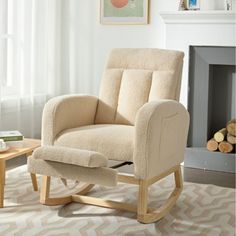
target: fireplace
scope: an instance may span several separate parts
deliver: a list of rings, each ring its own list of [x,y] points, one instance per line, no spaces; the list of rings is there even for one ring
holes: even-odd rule
[[[165,33],[163,36],[164,48],[184,51],[185,54],[180,98],[180,102],[190,109],[191,121],[190,134],[184,162],[185,166],[196,168],[215,170],[231,172],[235,172],[235,154],[222,154],[218,152],[210,152],[206,150],[206,143],[215,130],[220,129],[221,125],[225,126],[225,122],[232,117],[235,112],[235,101],[231,98],[235,95],[235,65],[236,20],[236,13],[233,11],[165,11],[160,13],[164,25]],[[196,86],[190,78],[194,70],[189,71],[190,65],[188,65],[194,60],[201,65],[201,70],[197,72],[198,80],[203,81],[204,72],[209,75],[207,82],[199,84],[201,92],[190,94]],[[201,107],[198,115],[201,119],[195,117],[196,111],[190,103],[195,102]],[[228,87],[234,88],[227,93]],[[217,120],[213,119],[217,116]]]
[[[184,163],[186,167],[191,167],[212,170],[232,172],[235,172],[235,153],[230,153],[226,154],[218,152],[211,152],[206,149],[206,143],[214,134],[218,130],[226,126],[226,122],[236,117],[235,103],[236,93],[235,63],[236,47],[200,46],[190,46],[189,63],[189,80],[188,103],[188,109],[190,113],[190,128],[188,140],[188,146]]]

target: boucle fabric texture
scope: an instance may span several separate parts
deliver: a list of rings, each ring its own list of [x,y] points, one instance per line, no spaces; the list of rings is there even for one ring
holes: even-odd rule
[[[34,173],[49,176],[74,180],[77,180],[88,183],[101,185],[106,186],[116,186],[117,184],[117,170],[112,169],[107,167],[91,168],[68,164],[56,162],[54,161],[46,161],[41,159],[37,159],[36,160],[34,156],[32,156],[27,159],[28,170],[30,173]]]
[[[96,116],[95,123],[100,124],[109,123],[134,125],[136,114],[141,107],[147,102],[159,99],[169,99],[178,100],[180,91],[180,83],[182,72],[183,58],[184,54],[182,52],[170,50],[152,49],[113,49],[109,55],[107,64],[102,79],[97,112]]]
[[[180,90],[180,85],[184,54],[178,51],[155,49],[115,49],[110,52],[101,83],[99,98],[87,95],[81,96],[77,95],[63,96],[50,100],[46,105],[43,113],[42,134],[42,141],[43,145],[51,145],[68,147],[88,150],[98,152],[105,156],[108,160],[130,161],[134,161],[134,169],[136,177],[143,179],[151,178],[158,175],[182,162],[184,158],[184,152],[186,144],[189,122],[189,116],[187,110],[178,102]]]
[[[96,167],[106,167],[108,162],[105,156],[97,152],[89,151],[90,150],[85,150],[70,148],[55,146],[45,146],[37,148],[34,152],[33,155],[35,159],[41,159],[47,161],[51,161],[63,163],[80,166],[93,168]]]
[[[55,140],[54,145],[57,146],[63,146],[72,148],[76,148],[93,151],[101,153],[106,157],[111,160],[126,161],[133,161],[134,135],[134,127],[125,125],[90,125],[66,130],[60,133]]]
[[[184,159],[184,153],[186,145],[189,123],[189,115],[183,105],[176,101],[170,100],[162,100],[157,102],[153,101],[146,104],[140,109],[137,115],[135,123],[134,152],[134,169],[136,177],[143,179],[151,178],[159,175],[172,167],[180,164]]]
[[[98,99],[94,96],[86,95],[63,95],[65,96],[60,96],[50,99],[46,104],[43,111],[42,126],[42,145],[53,145],[55,139],[58,134],[64,130],[71,128],[75,128],[81,126],[87,125],[94,124],[94,122],[97,106]]]

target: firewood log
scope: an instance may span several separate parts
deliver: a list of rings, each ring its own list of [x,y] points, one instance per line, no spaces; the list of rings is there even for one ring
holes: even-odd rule
[[[226,127],[229,134],[235,136],[236,136],[236,119],[233,119],[228,122]]]
[[[220,141],[219,147],[219,151],[223,153],[229,153],[233,151],[233,145],[226,141],[222,141],[221,143]]]
[[[232,144],[236,144],[236,136],[234,136],[228,133],[227,136],[227,141]]]
[[[224,128],[218,131],[214,134],[214,138],[217,142],[221,142],[224,141],[225,137],[227,133],[227,132],[226,128]]]
[[[210,151],[216,151],[218,148],[218,142],[213,138],[211,139],[207,142],[207,149]]]

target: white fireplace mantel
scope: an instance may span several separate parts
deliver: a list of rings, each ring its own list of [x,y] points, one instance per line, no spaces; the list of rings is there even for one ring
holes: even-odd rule
[[[167,11],[159,13],[163,20],[165,26],[164,43],[164,47],[168,49],[179,50],[185,53],[182,82],[180,98],[181,103],[187,106],[188,94],[188,81],[189,59],[189,50],[190,46],[236,46],[236,13],[231,11]]]
[[[159,13],[166,24],[204,24],[208,23],[213,24],[235,24],[236,22],[236,13],[232,11],[213,10],[211,11],[164,11]]]

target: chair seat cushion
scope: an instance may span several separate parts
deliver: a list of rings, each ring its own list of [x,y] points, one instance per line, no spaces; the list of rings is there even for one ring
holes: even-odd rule
[[[70,148],[63,147],[47,146],[37,148],[34,152],[33,155],[35,159],[41,159],[46,161],[50,161],[63,163],[67,164],[76,165],[84,167],[88,167],[92,168],[97,167],[106,167],[107,165],[107,161],[106,157],[101,154],[97,152],[85,150]]]
[[[117,125],[103,124],[101,125],[93,125],[85,126],[77,128],[69,129],[61,132],[54,142],[54,145],[87,150],[98,152],[104,155],[107,159],[111,160],[124,161],[133,161],[133,153],[134,127],[126,125]]]

